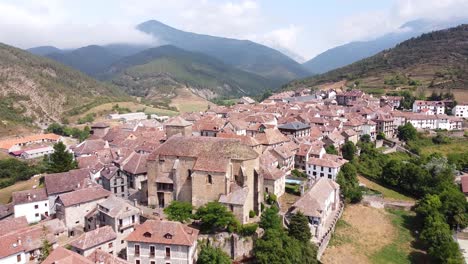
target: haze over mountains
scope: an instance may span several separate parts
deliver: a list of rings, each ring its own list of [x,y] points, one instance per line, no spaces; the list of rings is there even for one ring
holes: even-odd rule
[[[300,87],[312,87],[326,83],[344,81],[358,83],[360,88],[374,88],[378,89],[408,86],[417,86],[437,88],[466,88],[468,84],[468,25],[464,24],[453,28],[426,33],[418,37],[410,39],[399,44],[395,47],[349,65],[323,74],[301,80],[294,81],[287,85],[288,90]]]

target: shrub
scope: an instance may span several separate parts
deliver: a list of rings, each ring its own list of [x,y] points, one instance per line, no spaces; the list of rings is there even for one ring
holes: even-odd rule
[[[277,201],[277,196],[274,194],[269,194],[268,197],[268,201],[267,199],[268,204],[271,204],[269,205],[276,203]]]
[[[242,225],[239,229],[239,234],[242,236],[250,236],[254,235],[258,227],[258,224],[254,223],[250,223],[252,224],[248,224]]]
[[[249,216],[250,218],[254,218],[256,215],[256,213],[252,210],[249,211]]]

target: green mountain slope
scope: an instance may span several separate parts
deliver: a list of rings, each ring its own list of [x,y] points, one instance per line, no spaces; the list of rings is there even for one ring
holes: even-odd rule
[[[237,69],[205,54],[186,51],[174,46],[167,45],[159,47],[145,50],[134,55],[124,58],[113,65],[110,69],[107,74],[112,83],[122,88],[130,94],[137,96],[145,97],[149,99],[158,99],[175,97],[177,89],[187,87],[200,96],[209,99],[220,96],[229,96],[256,95],[264,92],[266,89],[271,88],[272,82],[260,76]]]
[[[279,85],[293,79],[303,77],[309,75],[309,72],[301,65],[295,61],[278,51],[251,41],[225,38],[187,32],[176,29],[154,20],[149,20],[137,26],[138,29],[144,32],[155,36],[160,42],[176,46],[185,50],[200,52],[216,58],[225,63],[246,71],[252,72],[273,80]]]
[[[468,80],[468,25],[462,25],[454,28],[427,33],[399,44],[394,48],[383,51],[371,57],[359,61],[347,66],[305,79],[291,82],[284,87],[290,89],[306,86],[311,87],[330,82],[346,81],[356,83],[362,88],[390,88],[410,86],[417,86],[435,88],[467,88]]]
[[[48,59],[34,55],[26,51],[6,45],[0,43],[0,118],[4,124],[9,122],[14,123],[34,123],[44,125],[52,121],[56,121],[69,114],[94,103],[127,97],[123,92],[111,85],[100,83],[75,70],[70,69],[66,66]]]

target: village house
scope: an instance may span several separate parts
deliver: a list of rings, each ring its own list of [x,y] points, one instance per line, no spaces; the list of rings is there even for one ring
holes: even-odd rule
[[[310,125],[297,121],[293,122],[292,122],[284,124],[278,126],[279,131],[284,134],[284,135],[289,136],[296,138],[301,137],[306,137],[310,135]]]
[[[364,95],[364,93],[362,91],[358,90],[350,90],[352,91],[348,91],[339,93],[336,94],[336,98],[338,105],[342,105],[345,106],[349,105],[353,102],[363,97]]]
[[[14,208],[14,217],[18,217],[25,216],[29,224],[36,223],[49,216],[49,201],[45,189],[33,189],[31,190],[20,191],[18,192],[13,192],[12,197],[13,204]]]
[[[336,181],[336,178],[341,168],[347,161],[341,157],[336,155],[328,154],[323,154],[320,158],[313,157],[309,158],[306,167],[306,172],[309,178],[316,180],[320,178],[327,178]]]
[[[35,145],[54,144],[61,141],[62,137],[55,134],[50,133],[48,134],[39,134],[30,136],[14,138],[3,140],[0,141],[0,151],[7,153],[13,153],[11,152],[19,151],[24,148],[28,146]]]
[[[333,227],[336,223],[342,205],[340,201],[340,188],[338,184],[332,180],[320,177],[300,199],[293,204],[290,210],[293,213],[301,212],[308,218],[312,236],[312,241],[316,243],[321,242],[323,238]]]
[[[457,117],[464,118],[468,118],[468,102],[463,102],[458,104],[452,108],[452,115],[456,116]]]
[[[260,174],[263,176],[264,180],[264,192],[268,194],[273,194],[277,196],[275,197],[280,197],[284,194],[285,190],[285,188],[286,172],[275,167],[271,166],[261,166],[260,169]]]
[[[382,133],[384,134],[386,138],[393,138],[396,133],[396,127],[394,123],[394,119],[391,114],[387,113],[383,113],[381,112],[376,114],[376,116],[372,119],[376,124],[376,132],[378,133]]]
[[[100,182],[103,188],[113,193],[113,195],[124,198],[127,198],[129,194],[127,181],[127,177],[115,166],[106,166],[101,170],[100,175]]]
[[[75,170],[71,170],[67,172],[60,173],[50,174],[44,176],[44,182],[49,202],[50,209],[49,212],[51,214],[55,214],[55,202],[57,197],[61,194],[67,193],[84,187],[87,180],[90,180],[90,169],[77,169]]]
[[[245,96],[244,96],[240,98],[237,103],[240,104],[244,104],[248,105],[255,104],[256,102],[255,100],[249,97]]]
[[[85,220],[85,216],[91,211],[95,209],[98,203],[103,201],[112,194],[111,193],[99,186],[93,186],[59,195],[55,203],[56,217],[64,222],[69,232],[69,236],[74,236],[76,230],[80,231],[84,230]]]
[[[445,112],[445,106],[444,102],[440,101],[429,101],[419,100],[415,100],[413,104],[412,110],[414,113],[418,113],[423,112],[426,110],[428,110],[437,115],[446,113]]]
[[[147,180],[147,159],[150,154],[144,153],[132,152],[129,156],[121,161],[117,162],[117,167],[118,165],[122,173],[127,177],[126,181],[129,187],[130,188],[136,190],[143,190]]]
[[[166,133],[166,137],[169,138],[175,135],[179,134],[183,136],[191,136],[192,134],[192,123],[187,121],[180,116],[178,116],[169,120],[165,123],[164,124],[164,129]]]
[[[244,223],[249,221],[249,211],[259,212],[260,204],[263,200],[263,179],[258,175],[259,165],[258,154],[250,147],[241,143],[239,139],[229,139],[209,137],[190,137],[172,136],[148,157],[148,201],[149,205],[163,208],[169,205],[173,200],[186,201],[197,207],[212,201],[218,201],[230,208],[239,220]]]
[[[87,231],[96,229],[99,226],[110,226],[116,235],[116,243],[114,247],[117,254],[127,247],[123,239],[134,230],[135,226],[140,223],[140,216],[141,214],[140,209],[129,203],[128,201],[118,197],[110,196],[109,198],[97,204],[96,210],[91,211],[85,218],[86,223],[85,228]]]
[[[190,227],[184,225],[178,222],[149,220],[135,228],[137,229],[131,233],[126,239],[127,243],[127,259],[130,263],[143,264],[194,264],[197,256],[197,239],[199,231]]]
[[[86,232],[77,237],[70,242],[69,243],[71,250],[86,257],[90,255],[97,249],[102,250],[114,256],[118,253],[115,250],[116,238],[117,238],[116,234],[113,229],[109,226],[102,226],[104,227],[99,227],[94,230]]]

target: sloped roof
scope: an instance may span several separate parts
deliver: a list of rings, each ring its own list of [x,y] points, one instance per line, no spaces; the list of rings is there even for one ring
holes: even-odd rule
[[[298,130],[309,129],[310,127],[310,125],[297,121],[293,121],[295,122],[291,122],[284,124],[278,126],[278,129],[291,130]]]
[[[314,184],[298,201],[296,201],[292,207],[294,213],[299,211],[308,216],[316,217],[320,217],[323,210],[325,210],[325,201],[333,191],[339,189],[339,185],[335,182],[333,180],[321,177]]]
[[[72,191],[78,189],[83,183],[85,179],[89,177],[90,169],[77,169],[66,172],[61,173],[49,174],[44,176],[46,191],[49,196],[55,194]]]
[[[187,121],[183,118],[181,116],[177,116],[175,117],[170,119],[163,125],[167,126],[184,127],[192,125],[192,123]]]
[[[2,140],[0,142],[0,149],[9,149],[15,145],[25,143],[37,141],[41,140],[45,140],[58,141],[61,137],[61,136],[51,133],[47,134],[38,134],[19,138],[15,138]]]
[[[193,228],[183,225],[182,223],[170,221],[163,221],[149,220],[144,223],[136,226],[136,229],[124,240],[135,242],[149,243],[167,245],[173,245],[192,246],[197,239],[199,231]]]
[[[83,256],[70,250],[68,250],[62,247],[58,247],[52,251],[49,255],[42,263],[43,264],[93,264],[96,263]]]
[[[106,212],[109,216],[114,217],[118,217],[134,215],[140,211],[139,209],[128,202],[128,201],[118,197],[114,196],[110,196],[110,197],[103,201],[99,203],[99,205],[108,209],[109,211]]]
[[[87,258],[88,259],[92,261],[93,263],[102,264],[131,264],[125,260],[118,257],[116,257],[100,249],[97,249],[90,254]]]
[[[93,186],[93,187],[86,188],[62,194],[59,197],[65,207],[92,201],[108,197],[113,194],[112,193],[106,190],[101,187],[97,187]]]
[[[36,189],[28,190],[23,191],[13,192],[12,197],[12,201],[14,205],[18,205],[23,204],[36,202],[41,201],[48,200],[47,194],[45,189],[41,188],[40,189]]]
[[[86,232],[82,234],[78,237],[69,243],[72,246],[78,249],[83,250],[89,249],[100,245],[113,240],[117,237],[111,226],[103,226],[91,231]]]
[[[240,188],[236,189],[225,195],[223,194],[220,196],[219,201],[220,203],[229,204],[240,205],[244,205],[248,195],[249,191],[248,187],[242,187],[244,188]]]

